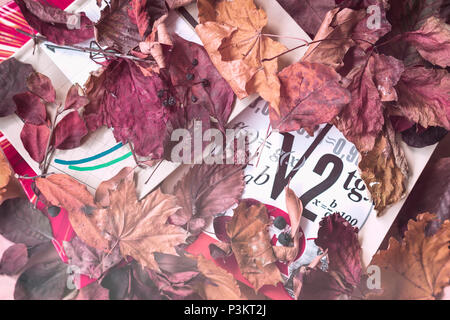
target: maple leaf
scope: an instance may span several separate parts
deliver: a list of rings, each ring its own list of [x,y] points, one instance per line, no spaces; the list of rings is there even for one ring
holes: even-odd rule
[[[327,12],[335,7],[335,0],[316,0],[312,1],[310,0],[303,1],[289,0],[277,0],[283,8],[302,28],[306,32],[313,37],[316,33],[321,25],[324,18]]]
[[[281,99],[279,107],[279,114],[270,106],[270,114],[271,124],[273,128],[283,132],[295,131],[301,128],[308,128],[311,132],[317,125],[332,121],[335,116],[339,114],[344,106],[350,102],[351,96],[348,90],[344,89],[341,85],[341,77],[335,70],[328,66],[322,64],[305,62],[298,62],[287,67],[278,74],[281,84]]]
[[[261,203],[250,205],[243,199],[234,210],[233,219],[226,225],[227,233],[231,241],[231,246],[242,274],[254,287],[257,292],[263,285],[277,285],[278,282],[282,281],[281,274],[275,263],[277,259],[274,254],[270,241],[270,237],[267,228],[270,223],[269,217],[265,205]]]
[[[395,133],[390,122],[386,122],[384,129],[377,138],[373,149],[366,154],[362,154],[362,157],[359,163],[359,168],[361,172],[361,177],[364,181],[368,189],[375,204],[378,216],[382,215],[384,210],[387,206],[396,202],[403,196],[406,190],[406,183],[408,175],[408,166],[403,151],[398,144],[396,140]]]
[[[67,44],[67,45],[79,43],[94,37],[93,22],[87,18],[84,12],[80,13],[70,13],[53,6],[47,5],[35,0],[14,0],[19,7],[25,19],[29,25],[43,35],[50,41],[62,45]]]
[[[101,209],[96,211],[94,215],[98,222],[98,226],[113,243],[112,248],[119,246],[122,256],[130,256],[137,260],[142,266],[157,270],[158,267],[154,259],[154,252],[171,253],[176,253],[174,246],[183,243],[189,234],[182,228],[167,223],[168,218],[180,208],[176,204],[176,198],[170,195],[164,194],[158,189],[151,193],[142,200],[138,202],[134,183],[134,179],[128,178],[121,181],[115,191],[111,192],[110,197],[111,205],[106,209]]]
[[[384,123],[384,106],[382,102],[397,100],[397,94],[394,86],[397,84],[404,69],[402,62],[392,57],[373,53],[367,55],[360,47],[355,47],[347,52],[346,59],[353,67],[345,77],[349,80],[346,87],[352,93],[352,98],[349,104],[343,108],[342,113],[333,121],[336,126],[345,136],[349,140],[354,144],[360,152],[366,152],[371,150],[375,144],[375,140],[381,131]]]
[[[170,217],[170,223],[181,226],[186,225],[187,230],[193,234],[198,234],[203,228],[207,226],[208,220],[213,216],[227,210],[240,199],[244,189],[243,166],[229,165],[196,165],[192,167],[175,187],[173,194],[177,197],[177,203],[181,206],[180,210]]]
[[[110,206],[110,191],[115,191],[121,181],[131,174],[134,170],[130,167],[125,167],[113,177],[111,179],[101,182],[97,188],[95,194],[95,202],[102,207],[106,207]]]
[[[363,273],[361,263],[361,247],[357,236],[358,228],[353,227],[341,216],[337,212],[320,220],[319,228],[315,244],[328,253],[329,263],[329,270],[336,272],[340,275],[346,284],[355,287],[360,284]]]
[[[82,241],[79,237],[75,236],[70,242],[64,241],[63,246],[70,265],[77,266],[79,269],[79,273],[89,276],[91,278],[99,278],[111,268],[118,264],[122,259],[118,248],[116,247],[113,251],[107,252],[90,247]]]
[[[407,300],[418,299],[437,299],[442,292],[443,288],[449,285],[450,281],[450,253],[448,246],[450,239],[450,220],[445,220],[438,231],[432,236],[427,236],[426,230],[427,226],[435,217],[433,214],[426,213],[418,215],[416,221],[412,220],[408,223],[408,229],[405,233],[403,241],[399,242],[392,238],[390,239],[388,249],[378,252],[373,258],[371,264],[381,267],[381,287],[383,291],[381,296],[374,296],[375,299],[403,299]]]
[[[0,275],[4,274],[9,276],[17,274],[28,262],[28,254],[27,247],[25,244],[20,243],[14,244],[6,249],[3,253],[2,257],[0,261]]]
[[[13,98],[16,94],[26,91],[26,78],[34,71],[32,66],[21,62],[12,57],[0,63],[0,117],[4,117],[14,113],[16,110],[16,105]]]
[[[403,37],[404,40],[412,44],[423,58],[434,64],[444,68],[450,65],[450,58],[448,53],[450,50],[450,26],[440,19],[433,16],[428,18],[419,30],[411,32],[405,33]]]
[[[93,197],[84,185],[80,183],[70,176],[63,174],[55,174],[44,178],[39,177],[35,180],[36,186],[49,204],[61,207],[67,210],[70,223],[78,237],[88,245],[103,251],[107,251],[109,247],[108,241],[103,237],[95,219],[91,214],[96,208]]]
[[[263,10],[256,7],[252,0],[215,1],[207,0],[199,0],[197,4],[199,12],[199,20],[200,24],[196,26],[196,31],[203,43],[212,61],[225,80],[227,80],[238,97],[242,99],[251,94],[257,92],[278,111],[280,83],[276,75],[278,69],[278,63],[276,58],[266,62],[264,59],[270,59],[286,51],[285,46],[265,36],[262,31],[267,22],[267,15]]]
[[[408,68],[404,71],[400,80],[396,88],[399,95],[398,103],[389,109],[392,114],[401,115],[412,121],[417,123],[426,128],[429,126],[440,126],[450,130],[450,98],[448,94],[450,87],[450,76],[446,70],[427,69],[423,67],[418,66]]]
[[[14,176],[14,172],[10,165],[8,160],[4,154],[2,149],[0,152],[0,205],[6,200],[14,198],[22,197],[26,196],[21,185],[17,178]]]

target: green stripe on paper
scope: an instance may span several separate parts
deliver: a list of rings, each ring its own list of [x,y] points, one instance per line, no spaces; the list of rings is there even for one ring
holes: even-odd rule
[[[72,170],[79,171],[92,171],[108,167],[126,159],[132,156],[132,152],[130,152],[116,159],[106,163],[94,166],[87,167],[69,166],[68,168]]]

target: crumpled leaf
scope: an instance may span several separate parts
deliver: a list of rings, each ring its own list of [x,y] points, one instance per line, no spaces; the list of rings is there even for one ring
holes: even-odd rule
[[[110,191],[114,191],[118,188],[119,183],[132,173],[134,169],[130,167],[124,167],[119,173],[110,179],[102,182],[96,189],[95,198],[95,202],[102,207],[106,207],[110,206]]]
[[[335,213],[324,218],[320,221],[318,233],[315,244],[324,250],[327,250],[329,259],[329,270],[338,273],[346,284],[355,287],[360,284],[363,273],[361,263],[361,247],[358,238],[358,228],[352,227],[339,213]]]
[[[172,112],[171,108],[163,107],[162,102],[157,96],[157,92],[165,88],[162,80],[155,75],[146,77],[133,62],[126,59],[117,59],[112,62],[98,74],[93,74],[85,85],[87,96],[91,102],[85,107],[84,118],[89,130],[93,131],[104,125],[115,128],[113,132],[116,139],[125,143],[131,142],[137,155],[150,157],[154,159],[161,159],[163,152],[163,141],[161,132],[165,132],[166,124]]]
[[[79,237],[75,236],[70,242],[64,241],[63,244],[64,250],[68,258],[68,264],[79,267],[79,273],[89,276],[89,277],[98,279],[110,269],[119,263],[122,259],[118,247],[109,252],[102,251],[88,246]]]
[[[29,75],[27,79],[27,86],[30,91],[31,92],[36,95],[42,99],[46,102],[50,103],[55,101],[56,97],[56,93],[51,81],[48,77],[38,72],[34,72]]]
[[[0,117],[4,117],[14,113],[16,110],[16,105],[13,98],[16,94],[27,91],[26,82],[27,77],[35,70],[30,64],[26,64],[19,61],[13,57],[9,58],[0,63]]]
[[[339,114],[344,106],[350,102],[351,98],[350,92],[341,86],[341,76],[334,70],[330,67],[322,64],[305,62],[298,62],[287,67],[278,74],[281,84],[281,99],[279,109],[279,114],[270,106],[270,112],[271,124],[273,128],[283,132],[295,131],[301,128],[307,128],[313,131],[314,127],[323,123],[331,122],[335,116]]]
[[[448,286],[450,279],[450,253],[448,246],[450,239],[450,220],[444,221],[440,229],[432,236],[427,236],[426,231],[427,225],[436,217],[428,212],[417,216],[417,221],[411,220],[408,224],[408,229],[405,233],[403,241],[399,242],[392,238],[390,239],[388,249],[378,252],[373,258],[371,264],[379,266],[381,270],[380,278],[383,295],[372,297],[376,299],[397,299],[401,300],[430,299],[438,299],[444,287]]]
[[[406,190],[406,183],[408,176],[408,166],[403,151],[398,144],[396,140],[395,133],[390,123],[386,122],[385,128],[381,134],[377,137],[374,148],[366,154],[362,154],[362,157],[359,163],[359,167],[361,172],[361,177],[364,181],[371,195],[372,200],[374,201],[378,216],[382,215],[385,208],[390,205],[398,201],[404,194]]]
[[[138,202],[134,183],[134,179],[128,178],[121,181],[115,191],[110,193],[110,198],[111,204],[109,208],[97,210],[94,214],[98,222],[98,226],[111,241],[113,243],[112,248],[119,246],[122,256],[130,256],[137,260],[142,266],[157,270],[158,266],[154,259],[153,252],[159,252],[171,254],[176,253],[175,246],[182,243],[186,240],[188,233],[182,228],[167,223],[168,218],[180,208],[176,206],[176,198],[170,195],[164,194],[158,189],[151,193],[142,200]]]
[[[402,139],[407,145],[417,148],[422,148],[436,143],[443,139],[447,135],[448,131],[444,128],[440,127],[429,127],[425,129],[420,130],[416,124],[414,126],[406,130],[401,133]]]
[[[9,199],[21,197],[25,197],[25,194],[21,185],[17,178],[13,175],[15,174],[2,150],[0,150],[0,206],[5,200]]]
[[[205,258],[201,255],[196,257],[198,265],[198,270],[209,280],[204,282],[204,286],[202,286],[201,291],[203,291],[201,295],[208,300],[242,300],[243,298],[237,282],[232,275],[217,265],[212,261]]]
[[[203,47],[193,42],[188,41],[174,34],[172,38],[174,42],[170,60],[169,70],[171,82],[174,87],[176,97],[184,106],[199,105],[212,117],[217,121],[219,129],[223,132],[231,113],[234,100],[234,93],[228,84],[214,66]],[[191,80],[188,79],[188,75],[193,76]]]
[[[44,159],[46,154],[46,148],[48,141],[50,137],[50,130],[46,124],[37,126],[26,122],[21,132],[20,137],[25,149],[26,149],[32,159],[40,164]]]
[[[74,110],[65,116],[56,126],[54,130],[54,146],[56,149],[65,150],[76,148],[80,146],[82,138],[88,134],[88,130],[84,121],[80,116],[78,112]]]
[[[449,53],[450,49],[450,25],[447,24],[442,20],[431,15],[425,22],[419,30],[406,33],[404,36],[404,40],[412,44],[423,58],[434,64],[444,68],[450,66],[450,57]]]
[[[155,24],[158,20],[163,20],[167,17],[168,11],[164,0],[132,0],[132,7],[134,11],[134,17],[136,21],[137,26],[142,39],[146,39],[152,32]]]
[[[50,241],[53,236],[49,220],[43,213],[33,207],[33,206],[28,199],[20,198],[15,198],[4,201],[0,208],[0,233],[7,239],[16,243],[22,243],[31,247]]]
[[[17,281],[14,293],[14,298],[17,300],[59,300],[63,298],[64,291],[68,282],[68,266],[63,262],[51,243],[49,241],[48,245],[40,249],[40,251],[46,251],[41,253],[36,252],[35,254],[37,257],[41,256],[40,261],[39,260],[24,271],[19,277]]]
[[[278,111],[280,83],[277,77],[278,65],[277,59],[267,61],[263,59],[270,59],[287,50],[283,45],[262,34],[262,30],[267,23],[267,15],[263,10],[256,7],[252,0],[215,1],[207,0],[199,0],[198,4],[200,24],[196,26],[196,31],[203,43],[212,61],[225,80],[227,80],[240,100],[253,93],[257,92]]]
[[[349,48],[355,44],[355,43],[350,36],[353,29],[358,22],[364,18],[366,14],[364,10],[357,11],[345,8],[345,9],[336,8],[329,11],[326,15],[313,41],[328,39],[334,39],[332,40],[320,41],[310,45],[301,60],[314,63],[323,63],[336,69],[338,67],[343,66],[343,59]]]
[[[95,25],[95,38],[100,45],[113,48],[123,53],[127,53],[132,49],[136,47],[142,39],[139,33],[138,27],[135,22],[131,0],[111,0],[108,5],[101,12],[101,16],[99,20]]]
[[[16,274],[26,265],[28,261],[27,245],[20,243],[17,244],[14,244],[5,250],[0,261],[0,275],[4,274],[11,276]]]
[[[186,229],[193,234],[197,234],[207,225],[207,221],[213,216],[227,210],[240,199],[244,189],[244,175],[242,166],[225,164],[219,165],[217,164],[211,165],[202,164],[193,166],[175,187],[174,194],[177,198],[177,203],[182,207],[174,215],[170,216],[170,223],[181,226],[186,225]],[[198,223],[198,219],[203,220],[203,223]]]
[[[291,0],[277,0],[278,2],[283,8],[302,28],[306,32],[313,37],[319,29],[325,16],[327,12],[335,7],[335,0],[307,0],[303,1]]]
[[[399,95],[398,104],[389,110],[394,114],[402,115],[426,128],[429,126],[440,126],[450,130],[450,97],[447,92],[450,92],[450,75],[446,70],[428,69],[421,67],[410,67],[405,70],[396,88]]]
[[[80,289],[77,296],[75,300],[108,300],[109,298],[109,291],[101,286],[98,282],[94,282]]]
[[[70,13],[55,7],[33,0],[14,0],[19,7],[25,19],[30,26],[46,37],[49,41],[63,45],[67,44],[68,45],[79,43],[94,37],[93,22],[88,19],[84,12],[80,13]]]
[[[244,200],[239,203],[238,207],[234,209],[234,214],[232,219],[227,225],[227,233],[231,240],[231,246],[242,274],[254,287],[257,292],[263,285],[277,285],[278,282],[282,281],[281,274],[275,263],[277,260],[274,254],[270,241],[270,237],[267,228],[270,223],[269,217],[265,205],[261,203],[250,205]]]
[[[79,84],[73,84],[69,89],[66,96],[64,106],[64,110],[73,109],[73,110],[77,110],[82,108],[86,106],[89,102],[89,100],[85,95],[83,90]]]
[[[17,108],[16,112],[18,116],[28,123],[38,126],[46,124],[47,116],[46,106],[38,96],[30,92],[25,92],[17,94],[13,98]]]
[[[67,210],[70,223],[78,237],[88,245],[100,250],[107,251],[109,247],[109,243],[102,235],[92,215],[93,212],[96,208],[93,197],[87,189],[88,188],[69,176],[64,174],[56,174],[43,178],[37,178],[35,181],[37,187],[48,202],[52,205],[61,207]]]
[[[349,51],[345,59],[351,61],[350,65],[354,66],[346,76],[348,80],[347,89],[351,92],[352,96],[351,102],[345,107],[342,112],[333,122],[337,127],[345,136],[349,140],[355,145],[360,152],[366,152],[371,150],[375,144],[375,140],[381,131],[384,123],[384,110],[383,101],[396,101],[397,95],[394,86],[397,84],[404,69],[402,62],[392,57],[373,53],[369,57],[360,47],[356,47]]]
[[[175,9],[179,7],[184,6],[192,2],[194,2],[194,0],[166,0],[166,2],[170,9]]]

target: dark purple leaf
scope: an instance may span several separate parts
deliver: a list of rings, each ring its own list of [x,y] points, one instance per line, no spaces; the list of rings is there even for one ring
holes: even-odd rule
[[[3,274],[9,275],[9,276],[17,274],[28,262],[28,255],[27,246],[21,243],[15,244],[9,247],[3,254],[0,263],[0,275]]]
[[[16,104],[17,108],[16,112],[18,116],[28,123],[38,126],[41,125],[45,125],[47,117],[46,106],[38,96],[30,92],[23,92],[15,95],[13,99]]]
[[[444,138],[448,132],[445,128],[439,127],[428,127],[430,128],[420,130],[417,125],[415,125],[409,129],[402,132],[402,138],[404,142],[413,147],[418,148],[422,148],[427,146],[432,145],[438,142]]]
[[[40,164],[44,160],[45,156],[47,143],[50,136],[50,129],[45,124],[37,126],[29,123],[25,123],[20,135],[22,143],[32,159]]]
[[[229,216],[219,216],[215,218],[214,217],[213,223],[214,231],[217,238],[221,241],[228,243],[232,242],[231,241],[226,231],[226,224],[233,218]]]
[[[85,123],[77,111],[73,111],[65,116],[56,126],[54,133],[54,145],[56,149],[65,150],[76,148],[80,146],[82,138],[87,135],[88,131]]]

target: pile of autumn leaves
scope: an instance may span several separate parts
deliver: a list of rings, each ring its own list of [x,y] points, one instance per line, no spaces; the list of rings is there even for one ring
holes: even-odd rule
[[[105,125],[113,128],[116,139],[131,144],[137,156],[153,160],[166,158],[172,145],[166,140],[172,130],[181,127],[191,129],[193,120],[202,120],[204,130],[212,126],[224,131],[235,96],[242,98],[256,92],[269,102],[272,128],[284,132],[304,128],[312,133],[319,124],[329,122],[337,126],[361,153],[360,169],[379,213],[402,196],[405,190],[408,169],[391,120],[395,117],[425,126],[438,126],[449,129],[449,85],[448,66],[449,26],[439,19],[440,1],[427,6],[410,6],[408,1],[345,1],[328,13],[303,59],[278,73],[277,57],[289,50],[263,33],[268,16],[250,0],[218,1],[198,0],[199,24],[195,29],[206,48],[167,33],[165,22],[169,11],[178,1],[112,0],[95,26],[82,13],[79,29],[67,28],[71,14],[32,0],[16,0],[27,22],[50,41],[61,44],[74,44],[95,37],[98,43],[120,53],[140,58],[137,62],[122,57],[108,61],[85,83],[85,92],[78,86],[71,87],[64,103],[56,104],[51,83],[45,76],[12,59],[0,64],[0,70],[11,79],[2,89],[4,98],[0,104],[0,116],[17,113],[33,131],[23,134],[22,141],[30,154],[45,170],[55,149],[77,147],[87,133]],[[161,298],[252,298],[255,292],[207,259],[190,255],[184,250],[217,215],[239,202],[232,218],[215,220],[216,234],[221,241],[210,248],[213,257],[234,255],[242,273],[254,289],[280,282],[281,276],[275,261],[291,261],[297,256],[301,203],[290,190],[286,190],[286,204],[291,222],[292,247],[271,247],[267,227],[270,222],[264,204],[240,199],[244,185],[241,166],[193,166],[170,194],[156,190],[140,201],[136,197],[132,168],[124,168],[118,176],[101,184],[94,198],[80,183],[64,175],[52,175],[34,180],[36,193],[45,207],[64,207],[77,237],[63,246],[71,264],[99,281],[75,292],[78,298],[156,299]],[[9,170],[1,190],[4,197],[0,219],[0,233],[17,244],[4,254],[1,264],[4,274],[20,274],[14,295],[18,298],[61,298],[66,295],[67,266],[50,250],[53,237],[48,219],[8,186],[17,184]],[[389,250],[375,256],[374,263],[383,269],[381,277],[385,298],[437,298],[449,281],[448,220],[432,235],[424,233],[432,216],[425,213],[409,224],[409,230],[402,243],[392,242]],[[337,214],[323,220],[316,243],[325,253],[309,266],[300,268],[291,279],[296,298],[362,298],[368,295],[356,231]],[[382,14],[379,28],[372,28],[366,8],[375,3]]]

